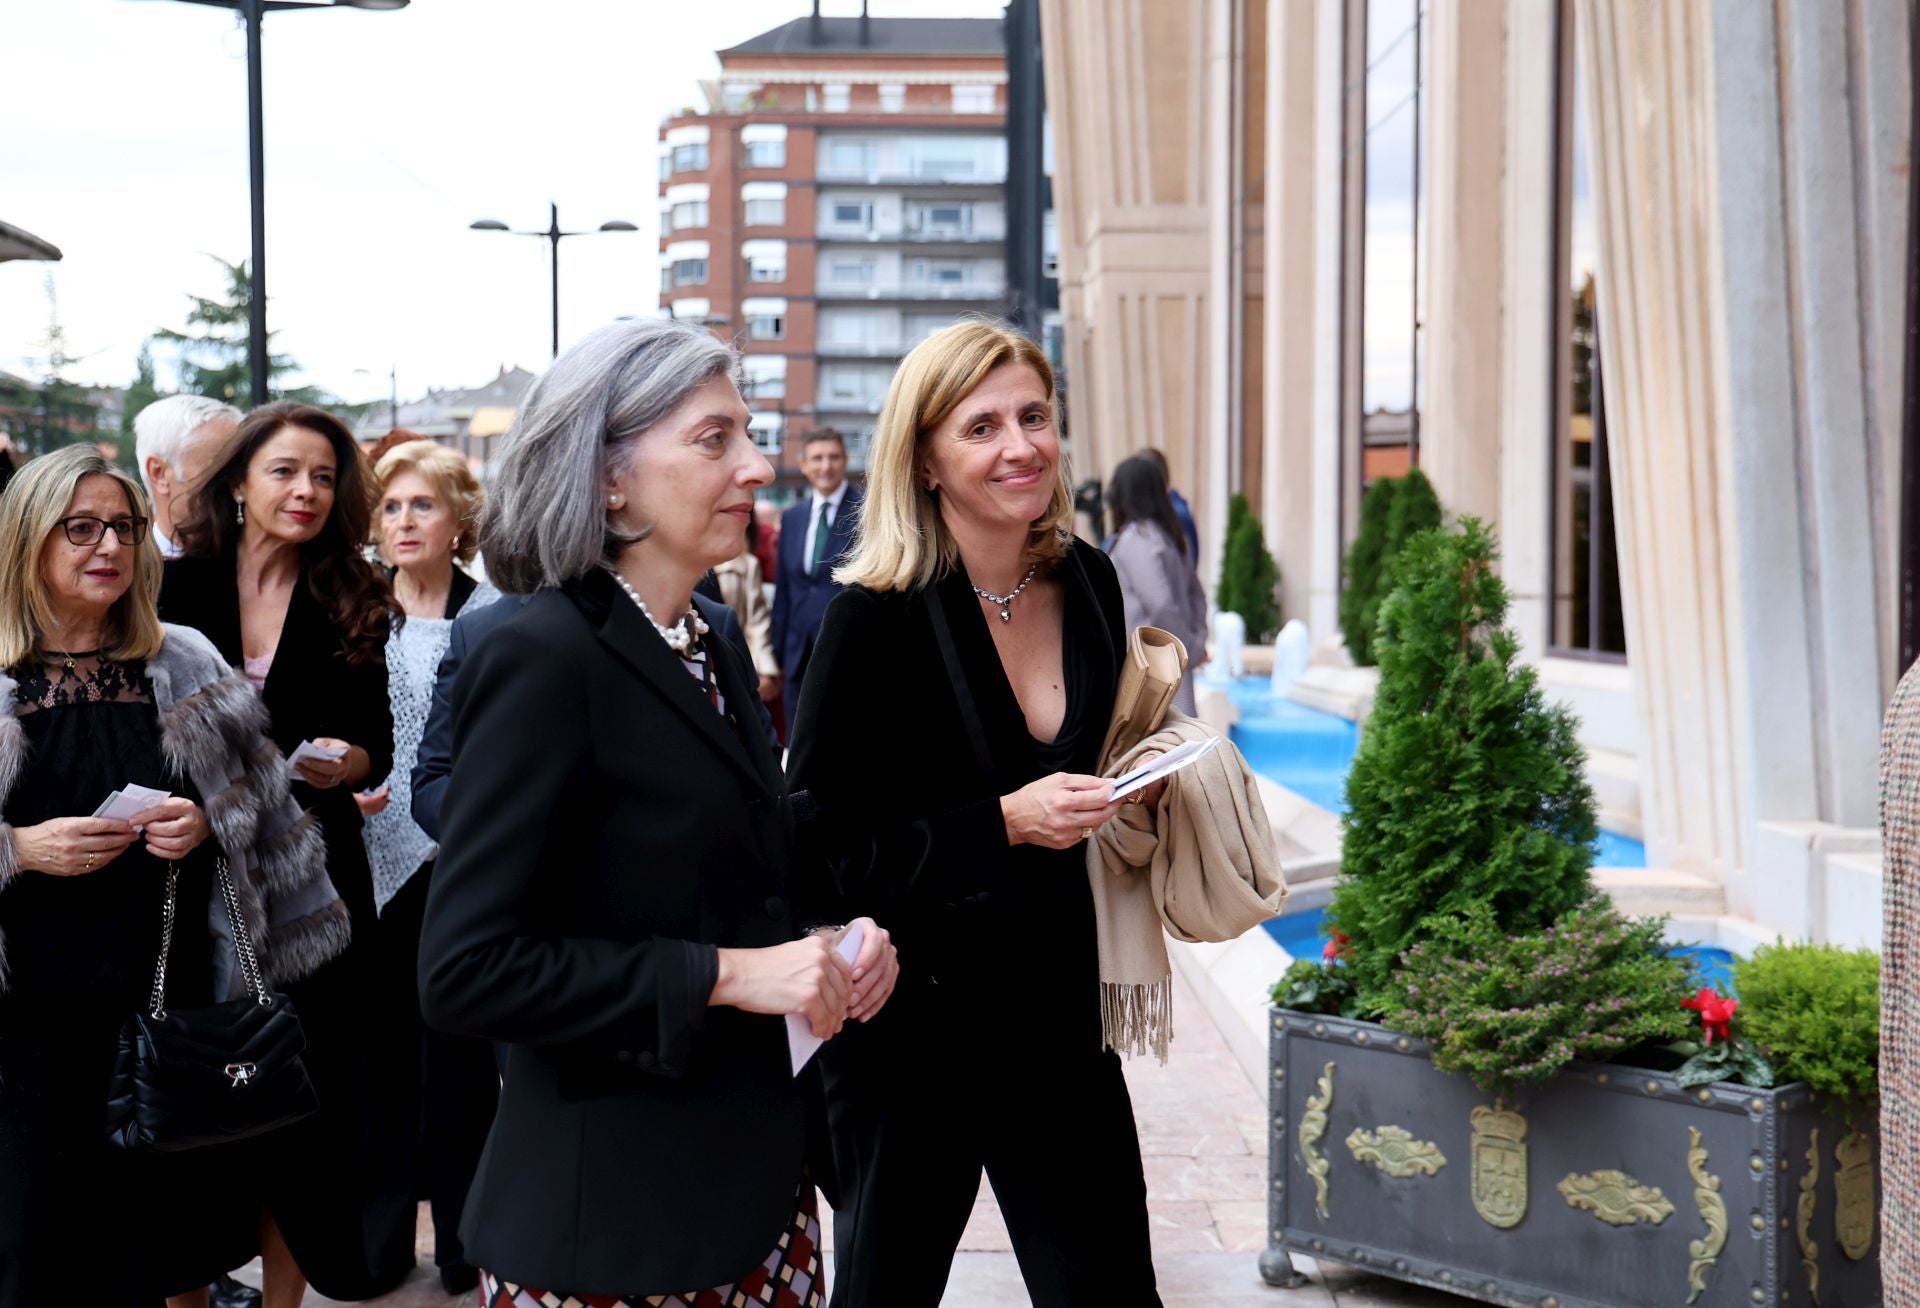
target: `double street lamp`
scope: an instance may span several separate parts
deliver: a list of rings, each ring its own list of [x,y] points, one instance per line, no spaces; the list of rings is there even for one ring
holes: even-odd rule
[[[260,406],[268,401],[268,337],[266,323],[266,294],[264,216],[264,178],[261,27],[264,14],[271,11],[337,8],[388,11],[406,8],[410,0],[184,0],[188,2],[239,11],[246,28],[249,109],[251,196],[251,252],[250,275],[249,362],[252,406]]]
[[[481,219],[470,224],[470,229],[478,231],[503,232],[510,234],[538,237],[549,241],[551,255],[552,355],[558,357],[560,339],[558,250],[560,241],[563,237],[614,232],[635,232],[639,230],[633,223],[622,220],[610,220],[594,230],[563,231],[560,227],[557,212],[557,204],[550,202],[550,225],[546,231],[510,229],[505,223],[492,219]]]

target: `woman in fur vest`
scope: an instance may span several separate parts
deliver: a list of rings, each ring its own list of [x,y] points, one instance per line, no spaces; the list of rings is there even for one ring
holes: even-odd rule
[[[156,1302],[149,1255],[155,1210],[192,1201],[195,1155],[141,1156],[110,1149],[106,1136],[107,1094],[120,1026],[146,1001],[158,955],[167,864],[182,872],[166,993],[197,1004],[224,998],[237,969],[212,932],[211,869],[216,848],[227,853],[247,926],[271,986],[303,976],[346,947],[349,920],[327,877],[319,831],[295,806],[259,700],[198,632],[160,624],[155,611],[162,569],[142,489],[89,445],[71,447],[29,462],[0,499],[0,736],[0,1308],[76,1301],[113,1308]],[[131,783],[170,795],[127,821],[89,817],[111,793]]]

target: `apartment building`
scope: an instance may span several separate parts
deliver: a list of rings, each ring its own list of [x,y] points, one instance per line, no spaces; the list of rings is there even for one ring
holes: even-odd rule
[[[797,465],[805,432],[830,425],[846,435],[855,468],[860,469],[888,383],[900,357],[931,332],[968,312],[999,313],[1005,291],[1006,59],[998,20],[820,17],[792,21],[718,54],[721,76],[703,87],[708,107],[669,118],[659,132],[662,306],[676,318],[704,323],[742,347],[756,436],[780,472],[773,499],[802,484]]]

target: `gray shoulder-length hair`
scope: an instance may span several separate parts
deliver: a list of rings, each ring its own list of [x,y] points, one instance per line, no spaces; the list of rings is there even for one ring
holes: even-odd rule
[[[619,322],[596,330],[562,353],[530,391],[507,435],[483,516],[482,546],[489,579],[503,591],[522,594],[565,584],[603,565],[638,537],[613,530],[605,505],[608,475],[622,466],[636,438],[679,406],[691,392],[718,376],[738,379],[739,353],[704,330],[665,318]]]

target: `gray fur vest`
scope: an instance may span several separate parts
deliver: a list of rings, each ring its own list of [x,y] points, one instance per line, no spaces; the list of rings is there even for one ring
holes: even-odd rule
[[[175,778],[190,781],[200,796],[217,844],[229,860],[245,924],[270,986],[305,976],[346,948],[350,932],[349,915],[327,875],[325,846],[318,825],[291,798],[285,761],[266,734],[270,722],[263,702],[246,678],[228,667],[210,642],[197,630],[163,623],[163,648],[146,666],[160,725],[163,756]],[[28,761],[25,735],[13,709],[18,684],[0,670],[0,809]],[[218,892],[212,896],[209,918],[218,991],[231,995],[240,988],[225,911]],[[0,821],[0,893],[19,875],[10,827]],[[6,988],[5,939],[0,935],[0,991]],[[77,813],[94,797],[76,797]]]

